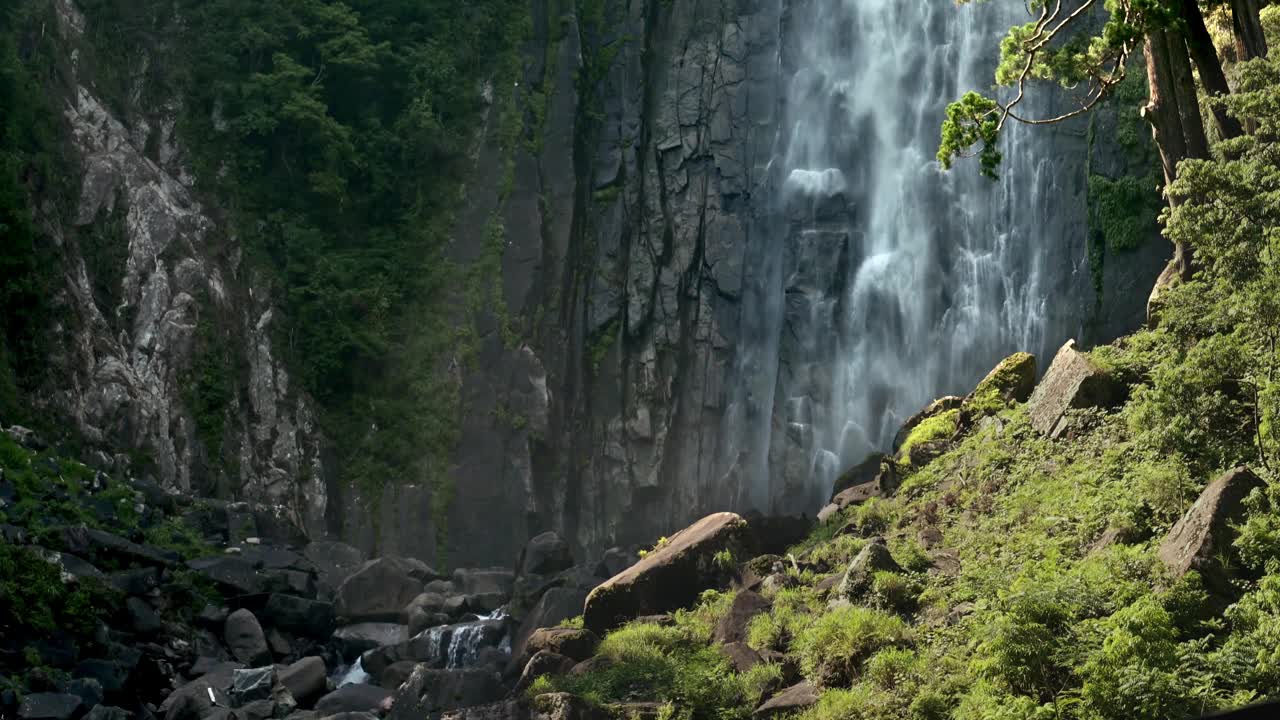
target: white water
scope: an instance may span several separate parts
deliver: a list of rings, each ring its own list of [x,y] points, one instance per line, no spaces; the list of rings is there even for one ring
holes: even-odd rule
[[[886,450],[902,421],[939,395],[965,392],[1002,357],[1020,349],[1040,354],[1077,328],[1063,326],[1048,313],[1050,301],[1079,287],[1082,237],[1071,237],[1071,223],[1054,214],[1078,197],[1078,189],[1056,187],[1076,174],[1055,166],[1054,132],[1012,127],[1007,134],[1000,182],[982,179],[972,160],[945,174],[934,159],[946,103],[970,89],[989,89],[999,38],[1012,23],[1026,21],[1021,3],[990,3],[959,7],[951,2],[904,2],[900,0],[794,0],[782,30],[784,50],[778,61],[786,82],[784,118],[770,171],[775,216],[761,260],[761,285],[744,305],[744,340],[739,357],[740,390],[730,401],[726,458],[749,457],[744,505],[788,513],[821,505],[836,475],[874,450]]]

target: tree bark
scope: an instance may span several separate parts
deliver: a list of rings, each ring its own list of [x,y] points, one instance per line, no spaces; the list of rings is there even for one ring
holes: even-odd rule
[[[1258,0],[1231,0],[1233,28],[1236,40],[1238,58],[1241,62],[1257,58],[1266,57],[1268,51],[1266,39],[1261,25],[1260,14],[1262,3]]]
[[[1160,153],[1166,185],[1176,180],[1178,163],[1187,158],[1207,158],[1209,153],[1185,39],[1180,33],[1167,30],[1156,30],[1148,34],[1144,48],[1150,94],[1148,103],[1142,110],[1143,117],[1151,124],[1155,141]],[[1179,241],[1175,246],[1175,256],[1161,282],[1167,284],[1175,276],[1188,281],[1194,272],[1193,249]]]
[[[1220,60],[1206,25],[1197,0],[1182,0],[1182,15],[1187,27],[1186,43],[1200,76],[1201,82],[1210,96],[1214,98],[1224,97],[1231,92]],[[1245,132],[1240,122],[1229,114],[1221,103],[1211,102],[1210,106],[1219,138],[1225,140],[1241,136]]]

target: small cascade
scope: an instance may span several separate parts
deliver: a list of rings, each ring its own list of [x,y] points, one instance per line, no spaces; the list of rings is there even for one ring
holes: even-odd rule
[[[345,667],[340,667],[334,676],[336,679],[336,686],[341,687],[353,684],[368,684],[372,678],[363,668],[361,659],[357,658],[355,662],[349,666]]]
[[[502,648],[502,643],[506,642],[509,653],[509,641],[505,626],[506,614],[504,610],[500,609],[471,622],[459,625],[450,626],[448,645],[444,655],[444,665],[446,669],[462,669],[475,665],[483,648],[490,647]]]

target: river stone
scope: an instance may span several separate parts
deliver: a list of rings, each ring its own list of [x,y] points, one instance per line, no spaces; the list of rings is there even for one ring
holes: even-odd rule
[[[390,720],[416,720],[436,716],[444,711],[483,704],[500,700],[507,694],[496,673],[484,670],[445,670],[433,669],[421,663],[396,692],[390,715]]]
[[[706,517],[672,536],[663,546],[652,551],[638,563],[594,589],[588,596],[584,610],[585,626],[600,635],[638,616],[668,612],[694,604],[703,590],[725,585],[736,568],[723,568],[716,560],[716,554],[728,552],[734,558],[744,557],[749,531],[746,521],[735,513],[717,513]]]
[[[1264,487],[1265,483],[1247,467],[1241,466],[1226,473],[1208,485],[1193,505],[1169,532],[1159,546],[1158,557],[1169,569],[1174,577],[1180,577],[1194,570],[1199,573],[1207,589],[1220,598],[1232,596],[1231,573],[1220,561],[1224,556],[1236,559],[1236,552],[1232,545],[1235,535],[1232,526],[1243,521],[1245,513],[1244,500],[1254,489]],[[1231,562],[1233,566],[1239,567],[1239,562]]]
[[[234,657],[248,666],[255,667],[271,663],[271,654],[263,629],[254,614],[246,609],[240,609],[228,616],[225,627],[225,640]]]
[[[346,712],[377,712],[392,695],[389,691],[375,685],[361,684],[349,684],[323,696],[317,701],[314,709],[318,716],[327,717]]]
[[[1031,425],[1042,435],[1057,438],[1067,429],[1065,418],[1069,409],[1112,407],[1124,400],[1124,386],[1099,367],[1085,354],[1076,349],[1074,340],[1069,340],[1057,352],[1049,369],[1034,391],[1028,403],[1028,413]]]
[[[324,661],[321,657],[313,656],[303,658],[280,670],[278,674],[280,682],[298,702],[305,705],[308,701],[317,698],[326,691],[327,668]]]

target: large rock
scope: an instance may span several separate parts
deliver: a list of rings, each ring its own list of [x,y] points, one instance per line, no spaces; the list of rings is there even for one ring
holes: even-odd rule
[[[992,413],[1012,403],[1027,401],[1035,389],[1037,374],[1037,366],[1035,356],[1021,351],[1000,362],[975,388],[965,399],[961,409],[961,426],[966,427],[981,416]]]
[[[549,531],[536,536],[529,541],[522,550],[517,566],[520,575],[549,575],[568,569],[574,564],[571,550],[567,542],[554,532]]]
[[[34,693],[24,695],[18,709],[17,716],[22,720],[71,720],[82,715],[85,709],[81,698],[73,694],[49,693]]]
[[[470,664],[475,661],[476,657],[469,657],[467,653],[478,653],[484,648],[496,647],[501,641],[506,626],[500,619],[431,628],[405,642],[373,649],[361,654],[361,662],[365,671],[374,677],[380,677],[389,666],[398,662],[411,661],[425,664],[431,667],[457,667]]]
[[[1256,488],[1263,488],[1265,483],[1246,467],[1241,466],[1231,470],[1208,485],[1193,505],[1165,537],[1159,547],[1158,556],[1176,578],[1194,570],[1204,579],[1205,587],[1220,598],[1232,595],[1230,570],[1223,563],[1224,559],[1233,560],[1236,554],[1232,545],[1235,535],[1232,526],[1241,522],[1245,514],[1244,499]]]
[[[545,651],[568,657],[579,662],[585,660],[594,654],[600,642],[600,638],[593,632],[584,628],[564,628],[555,627],[539,629],[532,633],[526,644],[525,652],[531,655],[540,652]]]
[[[449,710],[492,703],[501,699],[507,693],[496,673],[483,670],[439,670],[424,664],[417,667],[396,693],[389,720],[420,720]]]
[[[1076,350],[1074,340],[1070,340],[1062,346],[1055,356],[1049,369],[1032,394],[1028,403],[1028,412],[1031,425],[1041,434],[1056,438],[1067,429],[1065,418],[1069,409],[1112,407],[1124,400],[1125,386],[1091,361],[1087,355]]]
[[[814,705],[818,702],[819,696],[815,687],[807,682],[801,682],[782,691],[760,706],[753,712],[753,716],[759,718],[766,718],[792,714],[801,711]]]
[[[212,580],[220,590],[229,595],[247,595],[261,593],[265,582],[252,562],[235,556],[214,556],[192,560],[187,563],[188,568]]]
[[[844,488],[832,496],[832,501],[817,514],[818,522],[827,522],[840,511],[852,506],[861,504],[873,498],[883,498],[891,496],[897,489],[901,481],[896,464],[889,458],[881,456],[881,460],[874,466],[874,473],[869,473],[870,468],[863,468],[858,477],[870,477],[870,479]]]
[[[530,637],[540,628],[551,628],[566,620],[580,615],[589,592],[589,588],[575,585],[567,587],[553,587],[542,594],[538,601],[528,613],[514,635],[512,646],[513,657],[521,657],[524,653],[524,649]]]
[[[269,700],[277,681],[277,676],[275,668],[271,667],[256,668],[235,670],[232,677],[232,684],[230,692],[232,698],[237,704],[241,705],[260,700]]]
[[[331,595],[347,577],[359,570],[366,560],[365,554],[358,549],[344,543],[331,541],[316,541],[308,544],[303,550],[303,555],[316,569],[322,594]]]
[[[722,644],[746,642],[749,624],[756,616],[769,610],[772,604],[758,593],[748,590],[736,594],[728,610],[717,623],[713,631],[713,640]]]
[[[560,676],[568,673],[577,662],[573,659],[550,651],[542,650],[534,654],[526,664],[516,685],[516,692],[522,691],[530,686],[539,678],[548,676],[553,677]]]
[[[853,599],[861,595],[870,589],[875,571],[901,572],[901,568],[892,557],[883,538],[875,538],[864,547],[850,563],[836,591],[838,597]]]
[[[274,593],[268,596],[265,603],[259,612],[264,621],[277,628],[313,638],[326,638],[333,632],[335,617],[334,607],[331,603]]]
[[[395,557],[384,557],[367,562],[356,572],[344,580],[335,593],[335,609],[338,616],[352,622],[392,622],[399,619],[404,608],[423,590],[425,565],[415,560]]]
[[[945,396],[934,401],[906,421],[896,434],[892,445],[893,453],[896,454],[914,429],[924,421],[960,407],[965,399],[957,396]],[[867,482],[871,478],[865,478],[860,482]],[[856,483],[850,483],[849,486]]]
[[[351,712],[376,712],[383,708],[392,696],[390,692],[378,686],[365,684],[349,684],[323,696],[317,701],[314,709],[318,716],[325,717]]]
[[[672,536],[663,546],[654,550],[638,563],[594,589],[588,597],[584,609],[585,626],[600,634],[641,615],[664,613],[693,604],[703,590],[724,585],[736,568],[727,567],[716,557],[725,553],[742,560],[749,533],[747,523],[735,513],[717,513],[708,516]]]
[[[324,694],[326,688],[327,670],[324,660],[319,657],[313,656],[303,658],[279,671],[279,678],[280,682],[300,704],[304,705]]]
[[[224,636],[228,647],[236,659],[250,667],[255,667],[271,663],[271,654],[264,631],[253,613],[244,608],[231,613],[226,622]]]
[[[410,636],[405,625],[393,623],[361,623],[340,628],[334,632],[333,637],[345,661],[349,662],[364,652],[378,647],[395,644],[407,641]]]
[[[509,598],[513,594],[514,584],[514,573],[504,568],[491,568],[469,569],[459,568],[453,574],[453,584],[459,593],[467,596],[488,595],[496,595]]]
[[[127,566],[132,563],[164,567],[176,565],[180,560],[178,553],[136,543],[103,531],[80,526],[62,528],[60,534],[64,550],[87,560],[97,566]]]

